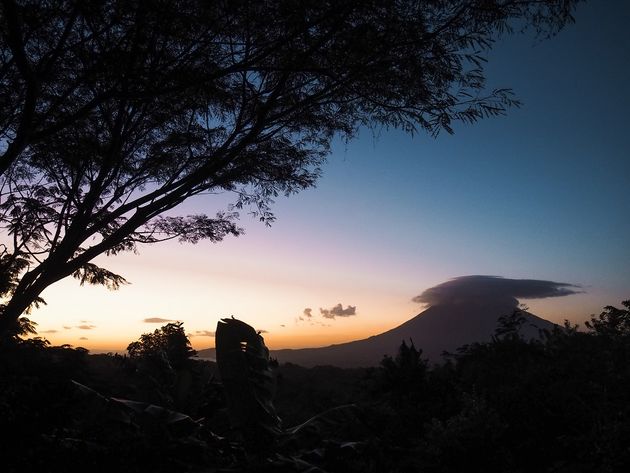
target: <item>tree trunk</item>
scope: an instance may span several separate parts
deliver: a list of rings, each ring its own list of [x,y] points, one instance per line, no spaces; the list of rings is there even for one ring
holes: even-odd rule
[[[40,273],[35,281],[31,282],[27,287],[21,289],[19,284],[15,292],[4,308],[0,309],[0,335],[1,335],[14,328],[18,320],[33,304],[44,290],[47,287],[62,277],[52,277],[49,275],[44,275]],[[22,283],[28,275],[28,272],[22,279]]]
[[[33,291],[28,291],[22,294],[15,294],[7,304],[1,311],[0,316],[0,335],[5,333],[15,327],[18,319],[31,305],[38,297],[39,293],[33,293]]]

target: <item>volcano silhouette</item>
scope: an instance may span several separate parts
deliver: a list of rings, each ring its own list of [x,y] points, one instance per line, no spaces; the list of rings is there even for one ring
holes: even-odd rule
[[[470,343],[488,341],[494,335],[499,317],[512,314],[518,307],[518,301],[510,296],[488,300],[461,300],[456,302],[433,305],[408,321],[388,331],[365,339],[317,348],[271,350],[271,356],[277,358],[280,363],[292,363],[306,367],[329,365],[347,368],[377,366],[385,355],[395,356],[402,341],[412,341],[416,347],[422,349],[424,357],[433,362],[441,361],[443,352],[455,352],[457,348]],[[523,310],[524,322],[519,333],[526,339],[538,337],[541,329],[551,329],[555,324]],[[214,350],[201,350],[200,356],[213,358]]]

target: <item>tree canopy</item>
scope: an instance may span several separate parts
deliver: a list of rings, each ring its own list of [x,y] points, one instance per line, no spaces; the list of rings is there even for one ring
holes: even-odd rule
[[[139,340],[129,344],[127,348],[130,358],[134,359],[149,358],[161,359],[165,358],[171,365],[180,366],[189,358],[197,354],[192,348],[189,340],[185,332],[182,321],[175,323],[169,323],[151,333],[142,334]]]
[[[396,127],[409,131],[452,132],[454,121],[470,122],[500,114],[517,103],[509,89],[485,90],[484,56],[499,35],[528,27],[543,35],[553,34],[569,21],[577,0],[467,0],[429,1],[363,0],[250,2],[235,0],[209,2],[198,0],[0,1],[0,224],[3,234],[0,258],[1,331],[32,306],[46,287],[71,274],[83,283],[103,284],[116,289],[125,279],[91,262],[96,256],[136,250],[139,245],[173,239],[195,243],[203,239],[215,242],[243,231],[236,224],[239,209],[248,209],[266,223],[273,221],[272,200],[314,185],[334,136],[352,137],[361,126]],[[233,205],[209,215],[178,216],[171,211],[189,197],[231,192]]]

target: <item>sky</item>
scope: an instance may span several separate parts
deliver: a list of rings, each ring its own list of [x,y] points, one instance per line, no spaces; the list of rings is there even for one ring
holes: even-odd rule
[[[421,296],[429,289],[462,276],[481,275],[560,282],[577,288],[560,297],[520,300],[534,313],[555,322],[583,323],[589,316],[630,297],[630,197],[630,132],[626,115],[630,107],[630,1],[592,1],[578,8],[575,22],[555,37],[541,42],[530,35],[503,37],[488,56],[488,88],[511,87],[524,105],[501,117],[455,128],[455,135],[442,134],[435,139],[423,133],[411,136],[397,130],[362,130],[352,142],[336,141],[317,187],[288,198],[278,198],[274,207],[277,220],[270,228],[243,214],[241,222],[247,233],[216,244],[183,245],[173,242],[141,248],[140,253],[98,258],[97,262],[132,282],[115,292],[101,287],[80,287],[74,279],[63,280],[43,292],[47,305],[29,315],[38,325],[39,334],[55,344],[66,343],[96,351],[123,351],[129,342],[171,320],[183,321],[195,349],[215,346],[212,336],[219,318],[234,316],[261,330],[271,349],[320,346],[363,338],[391,329],[418,314],[427,304]],[[217,200],[207,196],[184,204],[180,213],[216,212]]]

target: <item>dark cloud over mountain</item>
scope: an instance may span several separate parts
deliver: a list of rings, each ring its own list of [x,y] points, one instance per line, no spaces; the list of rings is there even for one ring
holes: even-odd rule
[[[344,309],[342,304],[339,303],[330,309],[324,309],[320,308],[321,315],[325,318],[331,319],[335,319],[335,317],[345,317],[352,316],[356,315],[356,306],[352,306],[348,305],[346,309]]]
[[[470,275],[455,278],[426,290],[421,294],[413,298],[414,302],[426,304],[430,306],[465,303],[472,303],[480,301],[504,301],[509,300],[517,304],[517,299],[532,299],[558,297],[582,293],[581,286],[569,283],[529,279],[511,279],[498,276]]]

